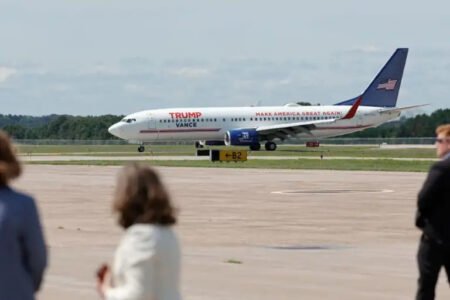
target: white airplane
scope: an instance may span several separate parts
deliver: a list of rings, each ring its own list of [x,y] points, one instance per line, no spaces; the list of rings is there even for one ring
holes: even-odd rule
[[[263,142],[267,151],[274,151],[277,147],[276,142],[292,138],[306,137],[315,140],[323,138],[343,135],[379,125],[399,117],[402,110],[413,108],[421,105],[399,108],[395,108],[408,51],[408,48],[398,48],[363,94],[352,99],[329,106],[300,106],[296,104],[288,104],[284,106],[250,107],[175,108],[148,110],[131,114],[109,128],[109,132],[116,137],[140,144],[138,151],[142,153],[145,149],[143,145],[158,141],[194,141],[197,148],[208,145],[247,146],[252,150],[260,150]]]

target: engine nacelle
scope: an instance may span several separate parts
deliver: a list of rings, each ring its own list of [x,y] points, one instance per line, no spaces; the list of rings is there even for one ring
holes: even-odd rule
[[[228,131],[225,135],[225,144],[228,146],[232,145],[233,146],[249,146],[257,144],[259,144],[259,136],[258,132],[254,129],[235,129],[237,130],[232,130]]]

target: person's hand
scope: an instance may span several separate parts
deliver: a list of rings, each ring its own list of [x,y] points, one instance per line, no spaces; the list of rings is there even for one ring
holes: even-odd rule
[[[96,273],[97,279],[97,290],[103,300],[105,297],[106,290],[110,287],[110,270],[107,264],[102,264],[98,269]]]

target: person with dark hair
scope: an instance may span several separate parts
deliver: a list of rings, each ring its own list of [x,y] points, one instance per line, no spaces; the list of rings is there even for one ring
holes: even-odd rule
[[[144,165],[132,164],[125,167],[119,174],[113,205],[113,209],[118,215],[118,223],[125,229],[125,233],[116,251],[112,270],[106,265],[102,265],[97,272],[97,288],[101,297],[108,300],[133,300],[137,299],[160,300],[180,300],[179,284],[180,270],[180,250],[178,240],[172,228],[176,221],[175,210],[172,206],[167,192],[155,171]]]
[[[435,298],[435,288],[440,270],[444,265],[447,275],[448,280],[450,283],[450,124],[438,126],[436,132],[437,137],[435,142],[437,155],[441,160],[433,165],[430,170],[427,178],[421,190],[418,195],[418,200],[416,218],[416,225],[422,232],[419,249],[417,257],[418,261],[419,273],[418,288],[416,296],[416,300],[427,300]]]
[[[0,299],[16,300],[22,300],[35,299],[34,295],[40,288],[47,262],[47,252],[37,209],[34,201],[31,197],[21,193],[9,187],[10,181],[20,176],[21,172],[21,167],[15,155],[9,138],[7,134],[0,130]]]

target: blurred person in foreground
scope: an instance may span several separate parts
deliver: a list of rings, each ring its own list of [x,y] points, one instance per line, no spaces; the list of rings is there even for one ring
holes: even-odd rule
[[[435,299],[435,288],[441,268],[443,265],[447,274],[448,281],[450,282],[450,124],[448,124],[437,127],[436,132],[437,137],[435,143],[437,154],[440,160],[431,167],[427,178],[418,196],[418,204],[416,216],[416,226],[422,230],[422,234],[417,257],[418,261],[419,273],[418,288],[416,296],[416,300],[431,299]]]
[[[34,294],[39,290],[47,262],[47,253],[38,213],[35,202],[32,198],[13,189],[9,185],[10,181],[19,177],[21,173],[21,167],[15,155],[9,138],[7,134],[0,130],[0,299],[11,300],[22,300],[35,299]]]
[[[175,211],[171,204],[169,197],[157,174],[149,167],[137,164],[131,164],[122,169],[118,178],[113,206],[114,211],[118,214],[118,223],[125,229],[125,233],[116,251],[112,270],[106,265],[101,266],[97,273],[98,279],[97,288],[102,298],[109,300],[135,300],[139,299],[146,300],[181,300],[179,289],[180,281],[180,250],[178,241],[172,227],[176,222]]]

